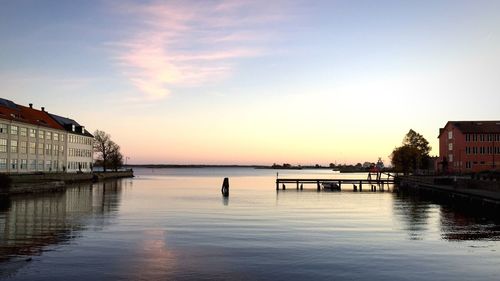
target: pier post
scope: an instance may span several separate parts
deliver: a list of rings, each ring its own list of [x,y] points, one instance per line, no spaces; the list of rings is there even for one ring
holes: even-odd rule
[[[296,189],[299,190],[299,181],[297,181],[296,184]]]
[[[359,184],[359,191],[362,191],[362,182],[360,179]]]
[[[321,182],[317,181],[317,191],[320,191],[320,183]]]
[[[276,190],[279,190],[279,181],[280,180],[276,179]]]
[[[224,178],[221,190],[223,197],[228,197],[229,195],[229,180],[226,176],[226,178]]]

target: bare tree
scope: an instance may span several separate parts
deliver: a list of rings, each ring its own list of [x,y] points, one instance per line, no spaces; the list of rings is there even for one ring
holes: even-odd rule
[[[97,159],[102,163],[103,170],[106,172],[108,162],[113,150],[115,146],[117,146],[111,139],[110,135],[103,131],[97,130],[94,133],[94,142],[93,147],[94,151],[97,155]]]
[[[109,164],[116,172],[123,164],[123,156],[120,151],[120,146],[113,142],[112,141],[111,150],[109,154]]]

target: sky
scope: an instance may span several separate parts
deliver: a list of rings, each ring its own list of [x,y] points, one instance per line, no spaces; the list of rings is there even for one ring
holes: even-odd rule
[[[380,157],[389,165],[391,151],[401,143],[405,134],[412,129],[422,134],[433,148],[431,155],[438,155],[437,132],[450,120],[500,120],[500,1],[251,1],[244,0],[198,1],[114,1],[0,0],[0,96],[23,105],[33,103],[36,108],[45,107],[47,111],[75,119],[91,131],[103,130],[110,134],[130,163],[217,164],[262,164],[285,163],[306,165],[311,164],[374,162]]]

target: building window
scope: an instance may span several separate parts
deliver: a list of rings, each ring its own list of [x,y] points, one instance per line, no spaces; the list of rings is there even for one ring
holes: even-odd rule
[[[64,155],[64,147],[62,144],[60,147],[60,155]]]
[[[27,159],[21,159],[20,168],[22,170],[26,170],[27,168]]]
[[[60,136],[60,141],[64,142],[62,141],[64,141],[64,136],[62,133]]]
[[[44,154],[48,155],[52,155],[51,154],[52,147],[51,144],[46,144],[45,147],[46,153]]]
[[[448,158],[449,162],[453,162],[453,154],[449,154]]]
[[[17,170],[18,164],[18,159],[11,159],[11,169],[16,170]]]
[[[16,140],[11,140],[10,145],[10,149],[11,153],[17,153],[18,151],[18,141]]]
[[[59,134],[57,133],[53,133],[53,140],[55,141],[59,141]]]
[[[0,152],[7,152],[7,139],[0,139]]]
[[[38,155],[43,155],[44,150],[43,143],[38,143],[37,146],[37,151]]]
[[[464,168],[471,169],[472,167],[472,163],[469,161],[468,160],[465,164],[466,167]]]
[[[36,143],[30,142],[29,145],[29,154],[33,154],[32,155],[36,154]]]
[[[10,128],[10,133],[13,135],[18,135],[18,126],[11,125]]]
[[[31,138],[35,138],[36,136],[36,130],[34,129],[29,129],[29,137]]]
[[[449,150],[453,150],[453,143],[449,143]]]
[[[51,160],[46,160],[46,164],[45,162],[46,166],[45,167],[47,168],[44,168],[48,171],[51,171],[52,169],[51,164],[52,166],[52,164]]]
[[[59,146],[57,145],[53,145],[52,155],[57,156],[59,151]]]
[[[452,139],[453,137],[453,133],[454,132],[450,131],[448,133],[448,139]]]
[[[48,131],[46,133],[46,138],[47,140],[51,140],[52,138],[52,133]]]
[[[44,169],[44,164],[43,160],[38,160],[37,165],[38,163],[38,169],[36,170],[40,171],[43,171]]]
[[[26,154],[27,154],[27,142],[25,141],[21,141],[20,144],[20,149],[19,153]]]
[[[1,169],[5,170],[7,167],[7,159],[3,158],[0,158],[0,169]]]
[[[0,133],[2,133],[6,134],[7,132],[8,125],[6,124],[0,123]]]
[[[58,170],[58,161],[56,160],[54,160],[52,164],[53,170]]]
[[[36,161],[35,159],[31,159],[30,161],[29,168],[31,170],[36,170]]]
[[[44,133],[46,133],[42,130],[40,130],[39,129],[38,134],[39,139],[44,139]]]
[[[20,136],[26,137],[27,135],[27,128],[23,127],[21,127],[20,130]]]

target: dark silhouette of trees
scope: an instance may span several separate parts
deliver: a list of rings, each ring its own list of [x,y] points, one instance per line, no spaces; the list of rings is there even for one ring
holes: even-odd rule
[[[123,162],[123,156],[120,151],[120,146],[111,140],[111,136],[104,131],[96,130],[94,133],[94,142],[93,147],[94,151],[97,155],[97,164],[102,165],[104,171],[106,172],[108,167],[111,167],[116,170],[122,166]]]
[[[111,168],[112,168],[116,171],[123,166],[123,156],[120,151],[120,146],[115,143],[113,143],[109,159],[109,164]]]
[[[405,136],[401,147],[396,147],[393,151],[391,155],[391,161],[396,171],[401,172],[408,174],[413,171],[417,169],[427,169],[430,157],[429,155],[431,148],[427,140],[420,134],[411,129]]]

